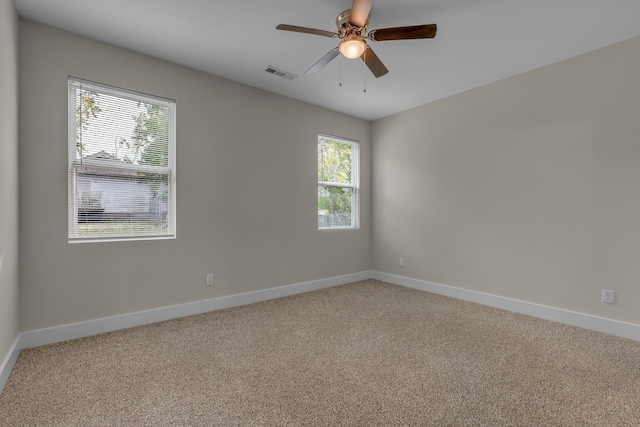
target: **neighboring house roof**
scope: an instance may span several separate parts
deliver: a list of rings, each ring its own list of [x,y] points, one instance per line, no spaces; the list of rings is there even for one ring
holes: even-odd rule
[[[123,177],[127,178],[134,177],[138,175],[137,171],[119,168],[127,164],[115,156],[101,149],[101,151],[83,157],[83,160],[98,161],[105,167],[87,166],[81,166],[77,168],[79,174],[100,176],[117,177]]]
[[[106,152],[106,151],[102,150],[100,151],[90,155],[84,156],[84,159],[98,159],[103,160],[101,159],[111,160],[122,161],[116,157],[116,156]]]

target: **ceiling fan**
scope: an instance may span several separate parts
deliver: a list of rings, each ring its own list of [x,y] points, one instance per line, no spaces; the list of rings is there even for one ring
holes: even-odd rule
[[[342,39],[339,46],[331,50],[304,73],[308,75],[316,74],[340,54],[350,59],[360,57],[376,78],[387,74],[388,70],[382,62],[368,45],[365,39],[372,41],[400,40],[434,38],[437,31],[437,24],[432,24],[387,28],[368,31],[369,15],[372,6],[373,0],[353,0],[351,9],[344,11],[337,16],[336,20],[337,32],[328,31],[285,24],[278,25],[275,29],[310,34]]]

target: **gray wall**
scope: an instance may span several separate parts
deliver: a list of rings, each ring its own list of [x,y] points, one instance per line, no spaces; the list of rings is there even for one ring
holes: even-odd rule
[[[640,37],[373,122],[372,129],[373,211],[372,267],[380,271],[634,323],[640,324],[640,93]],[[617,304],[609,305],[600,302],[602,287],[617,291]],[[407,260],[404,269],[398,266],[399,257]]]
[[[18,88],[18,16],[12,1],[0,1],[0,365],[8,353],[19,332],[18,275]]]
[[[261,289],[370,270],[370,123],[91,40],[26,21],[20,21],[20,221],[21,329],[30,330]],[[177,100],[177,236],[176,240],[67,244],[67,79],[69,75]],[[318,131],[361,141],[361,228],[350,231],[318,232],[317,227],[317,188],[316,145]],[[215,286],[204,287],[205,273],[214,273]]]

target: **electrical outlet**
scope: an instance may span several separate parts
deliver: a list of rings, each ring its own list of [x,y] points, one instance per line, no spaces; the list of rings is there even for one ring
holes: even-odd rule
[[[603,303],[614,304],[615,295],[615,291],[603,289],[602,292],[602,301]]]
[[[399,265],[400,267],[404,267],[404,265],[405,263],[403,258],[400,258],[399,261]]]
[[[209,286],[213,285],[213,274],[210,273],[206,275],[206,285]]]

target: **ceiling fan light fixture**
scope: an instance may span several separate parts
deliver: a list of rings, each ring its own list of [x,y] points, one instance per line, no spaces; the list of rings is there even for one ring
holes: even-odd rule
[[[339,49],[342,55],[349,59],[354,59],[360,57],[364,52],[366,48],[366,44],[363,40],[355,38],[346,39],[341,42]]]

